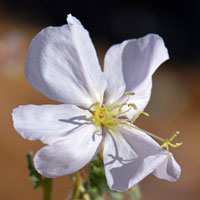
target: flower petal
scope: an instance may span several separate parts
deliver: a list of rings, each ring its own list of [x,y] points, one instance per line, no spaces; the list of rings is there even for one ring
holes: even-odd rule
[[[60,176],[73,173],[84,167],[87,163],[91,161],[98,151],[100,147],[102,139],[101,131],[97,132],[95,126],[91,124],[85,124],[74,130],[71,133],[61,140],[55,142],[48,146],[44,147],[37,152],[34,158],[34,164],[37,171],[46,177],[54,178]]]
[[[150,137],[142,132],[134,128],[130,129],[126,128],[118,128],[114,133],[108,132],[105,138],[104,145],[104,160],[106,176],[108,184],[111,189],[116,190],[120,192],[124,191],[136,184],[148,175],[153,172],[154,172],[157,177],[161,177],[165,179],[169,180],[167,175],[169,170],[171,175],[177,172],[177,169],[179,169],[179,165],[174,165],[174,168],[169,168],[166,172],[166,166],[161,172],[161,167],[165,165],[164,163],[168,161],[168,153],[163,149],[158,148],[159,145]]]
[[[151,88],[152,82],[151,77],[160,64],[168,59],[168,52],[161,37],[155,34],[150,34],[138,39],[127,40],[119,44],[115,45],[110,48],[106,54],[104,62],[104,70],[107,77],[107,85],[106,90],[107,104],[112,103],[120,97],[126,92],[134,92],[137,94],[132,97],[133,102],[137,105],[138,111],[144,108],[148,102],[151,94]]]
[[[180,176],[181,172],[181,168],[180,167],[174,158],[172,154],[170,154],[170,158],[165,160],[153,173],[157,178],[164,179],[172,182],[177,180]]]
[[[88,107],[97,102],[102,102],[106,83],[104,75],[100,68],[96,52],[89,35],[88,32],[75,17],[68,15],[67,20],[69,24],[58,27],[47,27],[37,34],[30,44],[26,62],[25,73],[28,81],[34,88],[48,97],[56,101]]]
[[[34,140],[38,139],[45,143],[51,143],[55,141],[59,140],[67,135],[69,131],[70,131],[78,127],[84,123],[89,123],[85,117],[90,116],[89,111],[81,109],[76,106],[72,105],[62,104],[64,105],[40,105],[42,106],[32,105],[20,106],[14,109],[12,115],[14,123],[14,127],[19,134],[23,137],[27,139]]]

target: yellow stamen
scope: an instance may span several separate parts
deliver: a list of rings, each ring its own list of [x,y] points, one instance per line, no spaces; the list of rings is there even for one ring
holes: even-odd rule
[[[131,104],[128,104],[128,106],[134,108],[136,110],[137,110],[137,106],[133,103],[129,103]]]
[[[142,114],[148,117],[151,116],[146,112],[145,112],[142,110],[140,111],[133,116],[130,121],[131,124],[133,124],[136,119]]]
[[[133,103],[129,103],[129,95],[135,95],[135,93],[133,92],[126,92],[123,96],[127,95],[127,99],[122,102],[123,103],[115,104],[117,103],[107,105],[98,103],[93,103],[88,110],[90,111],[92,115],[89,119],[92,120],[97,128],[102,127],[103,130],[105,128],[104,127],[113,131],[116,127],[121,127],[125,126],[129,128],[134,128],[140,130],[162,142],[164,143],[158,147],[161,148],[165,148],[168,153],[169,158],[170,156],[169,147],[177,148],[178,147],[182,145],[182,143],[177,143],[173,144],[172,142],[179,133],[177,130],[169,139],[164,139],[154,134],[139,128],[134,125],[135,120],[139,117],[140,113],[148,117],[150,116],[148,113],[141,110],[135,114],[132,118],[129,119],[125,114],[132,110],[132,109],[137,110],[137,106]]]
[[[150,117],[149,113],[145,112],[140,113],[144,115],[146,115],[144,116]]]
[[[92,119],[97,127],[100,126],[104,126],[110,129],[113,129],[115,126],[120,125],[128,124],[127,118],[123,115],[134,109],[137,109],[137,106],[133,103],[127,103],[129,100],[129,95],[133,95],[136,94],[132,92],[128,92],[124,94],[128,96],[128,97],[126,100],[119,104],[114,104],[108,105],[97,103],[92,104],[88,110],[92,113],[92,117],[89,119]],[[124,109],[124,106],[126,106],[126,109]]]

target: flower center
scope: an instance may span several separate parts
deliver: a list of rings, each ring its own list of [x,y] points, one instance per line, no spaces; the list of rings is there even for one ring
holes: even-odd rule
[[[92,118],[96,126],[104,126],[108,128],[112,128],[120,123],[118,117],[119,113],[119,109],[117,107],[105,106],[103,103],[102,107],[100,104],[98,104],[94,106],[94,109]]]
[[[114,129],[117,125],[122,125],[120,126],[126,125],[130,126],[130,123],[127,122],[129,122],[133,123],[139,114],[141,114],[141,111],[140,113],[133,116],[133,118],[129,119],[123,115],[128,112],[132,109],[137,109],[136,105],[132,103],[127,103],[129,99],[130,98],[126,98],[122,103],[116,104],[116,103],[109,105],[103,105],[105,104],[96,103],[91,106],[92,110],[92,114],[93,116],[91,117],[97,127],[100,126],[104,126],[110,129]],[[134,95],[134,93],[125,93],[124,97],[125,96]]]

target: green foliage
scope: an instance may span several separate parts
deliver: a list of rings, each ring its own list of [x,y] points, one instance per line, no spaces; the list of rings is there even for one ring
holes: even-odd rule
[[[101,159],[98,157],[96,157],[93,161],[89,163],[87,167],[88,167],[89,176],[87,180],[83,180],[82,178],[82,184],[84,188],[84,193],[87,193],[89,196],[91,200],[103,200],[106,195],[107,197],[108,195],[109,199],[116,200],[123,200],[124,196],[129,196],[130,199],[135,200],[139,200],[140,198],[140,193],[138,185],[137,185],[133,187],[127,191],[123,193],[120,193],[116,191],[110,190],[107,184],[107,181],[106,181],[104,168]],[[83,195],[79,194],[80,200],[84,200]]]
[[[43,190],[43,200],[49,200],[51,199],[52,183],[52,179],[50,178],[46,178],[42,176],[42,175],[37,172],[33,165],[32,161],[33,153],[31,152],[30,151],[27,155],[28,168],[29,172],[29,177],[31,181],[32,179],[33,183],[33,188],[35,189],[41,186]]]
[[[81,177],[80,173],[78,172],[77,171],[76,175],[72,175],[72,180],[73,180],[75,184],[74,193],[71,199],[74,200],[104,200],[105,197],[109,197],[109,199],[114,200],[123,200],[124,196],[128,196],[131,200],[139,200],[140,198],[140,193],[138,185],[136,185],[128,190],[128,191],[121,193],[109,189],[105,176],[105,173],[102,161],[99,157],[96,157],[93,161],[89,163],[87,167],[88,173],[88,177]],[[50,200],[51,198],[52,184],[52,179],[43,177],[43,176],[38,173],[34,167],[33,164],[32,159],[33,155],[31,152],[27,154],[27,158],[29,174],[29,178],[33,181],[33,188],[35,189],[41,186],[43,190],[43,200]]]
[[[32,162],[33,153],[31,152],[30,151],[27,155],[28,168],[29,172],[29,177],[31,181],[32,179],[33,183],[33,188],[35,189],[39,187],[40,186],[41,186],[42,181],[42,177],[35,169]]]
[[[106,189],[107,189],[106,186],[107,186],[105,178],[105,173],[101,163],[100,159],[96,159],[91,162],[90,162],[88,166],[89,176],[88,183],[86,185],[88,192],[92,200],[93,199],[102,199],[100,198],[95,198],[97,197],[101,197],[103,196]]]

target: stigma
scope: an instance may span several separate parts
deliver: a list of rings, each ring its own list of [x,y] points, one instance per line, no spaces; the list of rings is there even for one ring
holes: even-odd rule
[[[181,133],[179,131],[175,131],[177,132],[173,133],[173,135],[168,139],[163,140],[163,144],[158,147],[161,148],[165,148],[166,149],[168,153],[168,157],[170,157],[169,145],[170,146],[174,148],[176,148],[182,145],[184,143],[181,142],[173,144],[172,141],[173,141],[175,137],[176,137]]]

